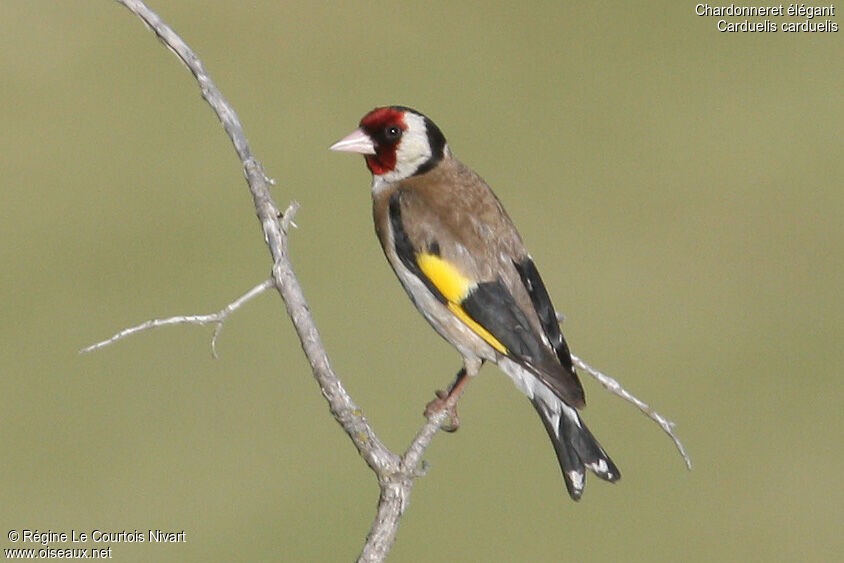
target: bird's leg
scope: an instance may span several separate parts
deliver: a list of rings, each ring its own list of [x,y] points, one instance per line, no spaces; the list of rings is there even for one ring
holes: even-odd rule
[[[440,427],[447,432],[455,432],[459,427],[460,422],[456,409],[457,400],[462,393],[464,385],[468,380],[465,367],[460,369],[453,383],[448,387],[448,391],[439,390],[435,391],[436,398],[429,402],[426,406],[424,414],[428,420],[434,414],[442,410],[448,410],[448,417]]]
[[[456,407],[458,401],[471,377],[477,374],[483,361],[477,361],[475,362],[466,362],[466,365],[458,372],[454,381],[449,387],[448,391],[438,390],[435,392],[436,398],[427,404],[424,414],[429,419],[433,414],[442,410],[448,410],[448,417],[440,427],[447,432],[454,432],[459,429],[460,422]],[[471,369],[471,374],[466,370]]]

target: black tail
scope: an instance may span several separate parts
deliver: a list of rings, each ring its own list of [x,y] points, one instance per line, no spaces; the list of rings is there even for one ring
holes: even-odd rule
[[[532,402],[540,416],[554,446],[568,491],[573,500],[579,500],[584,490],[586,477],[585,471],[586,467],[603,480],[614,482],[621,478],[620,472],[589,430],[581,420],[576,410],[561,401],[553,406],[548,406],[542,399],[535,397]]]

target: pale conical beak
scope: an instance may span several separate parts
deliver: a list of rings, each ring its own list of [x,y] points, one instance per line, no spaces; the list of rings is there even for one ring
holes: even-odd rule
[[[376,154],[375,148],[372,140],[363,130],[359,128],[330,146],[330,150],[342,152],[361,153],[359,154],[370,155]]]

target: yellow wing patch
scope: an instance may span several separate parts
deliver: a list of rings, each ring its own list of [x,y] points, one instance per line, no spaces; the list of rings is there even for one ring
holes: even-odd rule
[[[417,263],[422,272],[448,301],[447,308],[474,332],[490,345],[502,354],[508,354],[505,346],[487,330],[468,315],[460,304],[472,291],[476,287],[476,283],[464,275],[451,263],[434,254],[421,253],[416,256]]]
[[[460,303],[467,297],[476,284],[464,275],[452,264],[436,255],[427,253],[419,253],[416,258],[418,265],[425,275],[449,302]]]

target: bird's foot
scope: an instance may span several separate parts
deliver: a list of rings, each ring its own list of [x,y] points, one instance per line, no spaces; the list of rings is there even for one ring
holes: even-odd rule
[[[444,410],[447,411],[447,416],[440,425],[441,429],[447,432],[456,432],[459,428],[460,422],[455,403],[449,401],[450,397],[450,393],[438,389],[435,393],[437,397],[427,404],[423,415],[429,420],[436,414]]]

